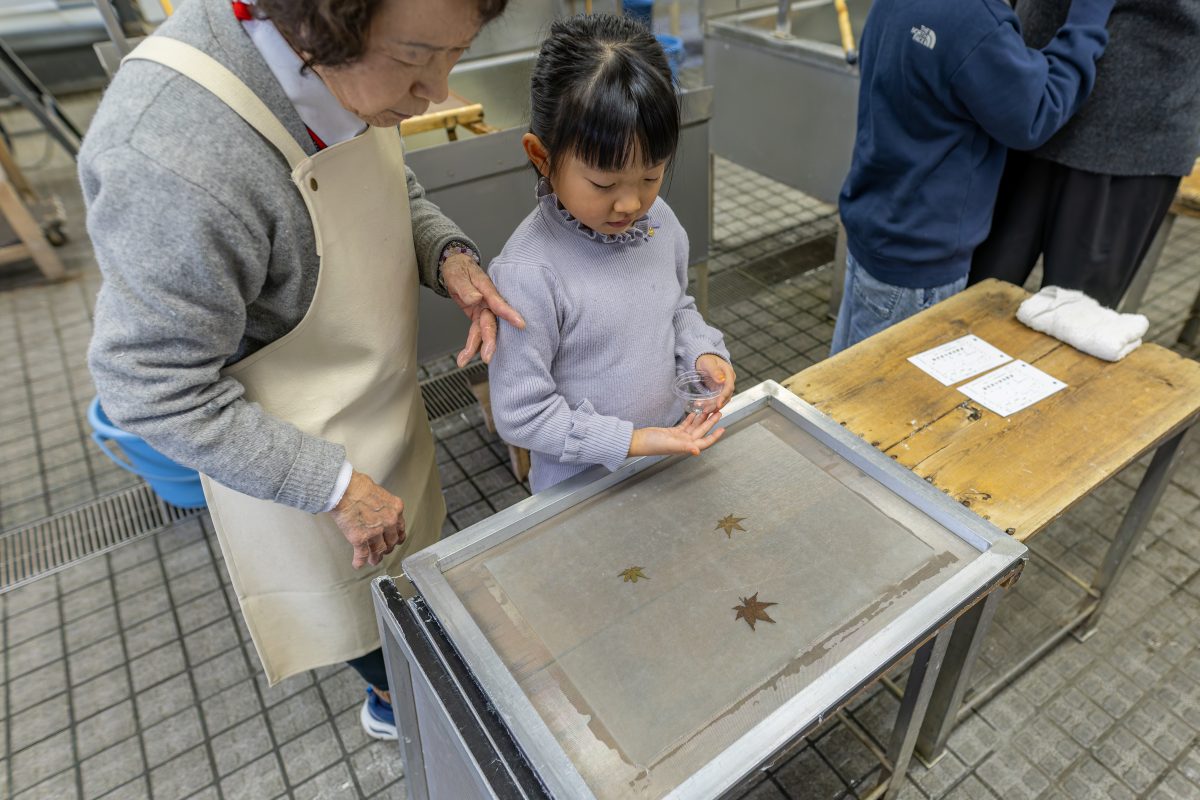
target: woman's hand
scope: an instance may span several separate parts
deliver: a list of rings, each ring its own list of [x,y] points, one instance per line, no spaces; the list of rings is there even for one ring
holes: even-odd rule
[[[521,315],[506,302],[488,276],[471,257],[463,254],[455,254],[446,259],[441,266],[441,279],[450,296],[470,319],[471,324],[466,343],[456,358],[460,369],[479,351],[485,364],[490,362],[496,348],[497,316],[504,319],[517,328],[524,329],[525,322]]]
[[[731,364],[718,356],[711,354],[706,354],[699,357],[696,362],[696,369],[705,376],[705,381],[710,387],[721,386],[722,390],[713,409],[718,409],[725,406],[734,393],[736,375]]]
[[[354,553],[352,564],[356,570],[366,564],[378,565],[384,556],[390,553],[405,540],[404,504],[400,499],[378,485],[368,476],[355,470],[346,491],[331,513],[342,534],[353,547]]]
[[[699,413],[689,415],[677,426],[670,428],[644,428],[634,430],[628,456],[666,455],[687,454],[695,456],[716,442],[724,432],[724,428],[712,430],[722,416],[719,412],[712,412],[707,414]]]

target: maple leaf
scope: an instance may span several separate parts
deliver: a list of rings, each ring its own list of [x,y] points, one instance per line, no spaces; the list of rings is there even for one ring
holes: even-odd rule
[[[742,605],[732,607],[736,611],[735,620],[744,619],[754,631],[755,629],[756,621],[763,621],[775,624],[774,620],[770,618],[765,609],[778,603],[771,602],[761,602],[757,600],[757,592],[749,598],[740,598]]]
[[[648,576],[644,574],[642,567],[636,566],[632,566],[617,574],[623,578],[623,582],[630,582],[635,583],[640,579],[650,580]]]
[[[727,538],[731,538],[734,530],[745,532],[747,531],[739,523],[747,518],[739,518],[732,515],[729,515],[718,521],[716,528],[713,530],[719,530],[723,529],[727,536]]]

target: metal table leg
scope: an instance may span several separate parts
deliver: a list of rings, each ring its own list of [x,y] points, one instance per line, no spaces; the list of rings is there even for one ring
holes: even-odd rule
[[[959,710],[968,687],[975,663],[999,603],[1001,591],[995,590],[980,600],[955,622],[941,671],[933,688],[928,710],[916,742],[916,753],[923,763],[931,767],[944,753],[947,741],[956,724]]]
[[[886,771],[873,796],[887,783],[883,795],[884,800],[894,800],[900,793],[920,730],[956,623],[952,623],[918,649],[911,667],[890,743],[888,749],[888,758],[891,766],[890,773]]]
[[[1054,634],[988,686],[977,692],[964,704],[972,670],[1000,599],[1000,592],[993,591],[959,619],[956,623],[942,672],[933,691],[933,697],[916,746],[919,757],[930,766],[943,754],[949,736],[964,710],[980,705],[1037,661],[1073,631],[1081,641],[1093,633],[1114,586],[1125,566],[1141,534],[1152,515],[1178,461],[1178,456],[1194,426],[1190,426],[1159,446],[1098,572],[1091,585],[1089,596],[1083,600],[1078,612]]]
[[[1104,610],[1111,597],[1112,589],[1126,566],[1135,546],[1154,511],[1179,461],[1178,456],[1195,427],[1194,423],[1158,447],[1127,511],[1092,585],[1099,596],[1091,613],[1083,622],[1076,633],[1077,639],[1084,640],[1094,633]]]
[[[1197,337],[1200,332],[1200,291],[1198,291],[1188,317],[1179,335],[1177,342],[1192,347],[1197,347]]]
[[[132,46],[125,34],[124,27],[111,0],[94,0],[107,33],[117,48],[122,58],[132,50]]]
[[[28,69],[6,43],[0,41],[0,82],[39,122],[49,135],[57,141],[73,158],[77,157],[82,135],[80,131],[62,111],[54,97]]]

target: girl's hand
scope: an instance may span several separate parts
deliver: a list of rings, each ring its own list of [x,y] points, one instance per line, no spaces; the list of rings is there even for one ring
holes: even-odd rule
[[[722,388],[721,394],[717,397],[714,408],[718,409],[724,407],[732,396],[734,392],[736,377],[734,370],[730,363],[713,354],[706,354],[699,357],[696,363],[696,369],[704,375],[706,383],[711,387],[720,385]]]
[[[712,430],[722,416],[718,411],[705,414],[700,413],[688,415],[678,426],[670,428],[644,428],[634,430],[628,456],[666,455],[687,454],[695,456],[716,442],[724,432],[724,428]]]

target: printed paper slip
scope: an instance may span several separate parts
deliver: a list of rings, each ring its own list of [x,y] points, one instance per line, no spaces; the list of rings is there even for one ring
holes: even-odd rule
[[[1066,384],[1023,361],[1017,360],[959,388],[960,392],[1001,416],[1007,417],[1065,388]]]
[[[1008,355],[974,335],[967,335],[955,340],[923,352],[908,359],[913,364],[948,387],[1013,360]]]

